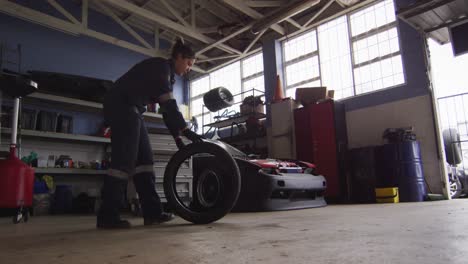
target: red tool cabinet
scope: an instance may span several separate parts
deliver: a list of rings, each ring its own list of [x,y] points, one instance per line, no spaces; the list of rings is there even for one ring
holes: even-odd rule
[[[317,104],[313,104],[300,108],[296,109],[294,113],[295,123],[296,147],[297,159],[314,163],[317,167],[317,172],[325,177],[327,181],[327,188],[325,195],[328,202],[345,202],[347,195],[347,188],[345,172],[345,157],[347,146],[347,142],[346,127],[344,105],[334,101],[331,100]]]

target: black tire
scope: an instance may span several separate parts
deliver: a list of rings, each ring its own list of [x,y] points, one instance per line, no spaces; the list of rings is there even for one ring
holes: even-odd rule
[[[164,178],[164,190],[169,206],[174,209],[175,213],[184,219],[195,224],[207,224],[216,221],[220,219],[230,212],[236,203],[240,192],[241,182],[240,171],[233,157],[225,150],[221,147],[213,143],[207,142],[200,142],[190,144],[177,152],[170,160],[166,168]],[[222,166],[217,166],[223,170],[219,175],[222,182],[220,189],[221,198],[216,200],[216,204],[208,208],[199,208],[185,204],[183,200],[177,195],[176,188],[176,175],[181,164],[187,159],[196,154],[204,153],[213,155]]]
[[[462,159],[462,153],[459,134],[456,129],[447,129],[443,131],[444,150],[445,148],[446,159],[447,163],[453,166],[455,166],[461,163]]]
[[[217,111],[233,105],[234,101],[234,100],[233,96],[229,90],[223,87],[218,87],[211,90],[204,94],[203,98],[204,104],[211,112],[215,112]]]

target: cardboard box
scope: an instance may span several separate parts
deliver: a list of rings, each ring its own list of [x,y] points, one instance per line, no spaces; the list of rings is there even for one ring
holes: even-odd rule
[[[309,87],[305,88],[297,88],[296,91],[295,99],[301,103],[303,105],[313,104],[319,101],[329,99],[333,99],[334,94],[334,90],[327,90],[327,87]]]

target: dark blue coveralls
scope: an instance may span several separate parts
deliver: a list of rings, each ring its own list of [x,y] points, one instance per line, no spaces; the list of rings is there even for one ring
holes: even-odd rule
[[[158,97],[172,91],[172,87],[175,81],[174,76],[174,66],[172,60],[160,58],[149,58],[137,64],[116,81],[114,88],[107,94],[104,100],[104,120],[111,128],[111,163],[108,175],[102,191],[103,201],[98,217],[101,217],[101,221],[111,221],[119,218],[119,208],[125,192],[125,185],[129,176],[133,176],[133,181],[141,203],[144,218],[155,218],[161,215],[162,211],[160,199],[155,190],[155,178],[153,168],[153,154],[142,115],[148,103],[158,103]]]

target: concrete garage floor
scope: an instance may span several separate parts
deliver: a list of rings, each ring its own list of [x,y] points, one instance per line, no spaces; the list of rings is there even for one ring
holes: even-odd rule
[[[9,218],[0,218],[0,264],[25,263],[65,263],[69,264],[82,263],[221,263],[347,263],[422,263],[426,264],[437,263],[464,264],[468,263],[468,199],[450,201],[374,205],[335,205],[322,208],[280,212],[231,214],[216,223],[199,226],[190,224],[179,218],[169,223],[148,228],[142,225],[142,220],[138,218],[130,219],[136,227],[129,230],[110,231],[94,229],[95,218],[90,216],[71,216],[37,217],[26,224],[12,225]]]

